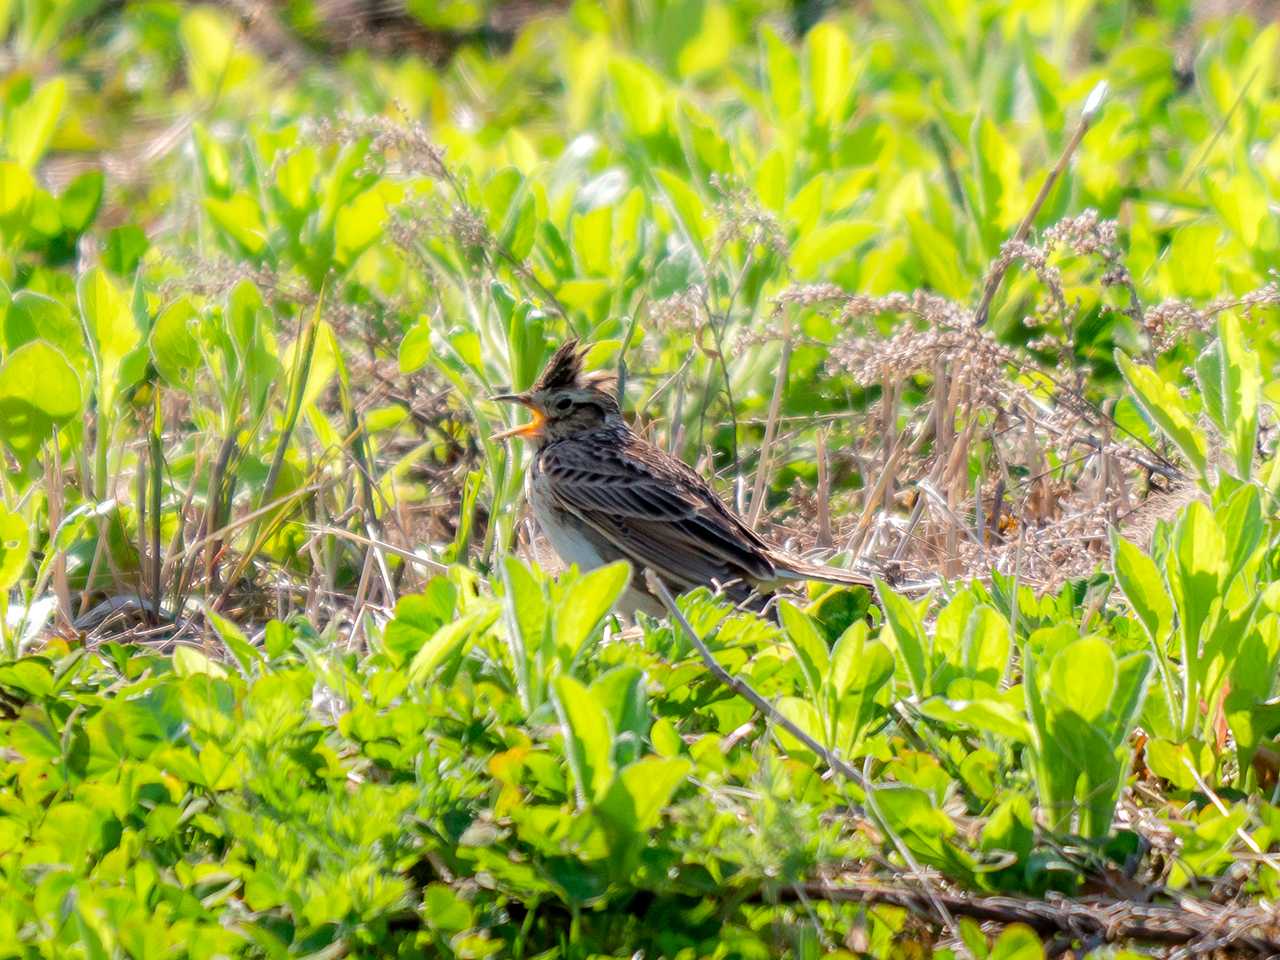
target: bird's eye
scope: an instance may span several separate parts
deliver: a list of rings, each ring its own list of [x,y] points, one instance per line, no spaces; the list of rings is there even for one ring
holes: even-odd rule
[[[568,413],[573,404],[572,399],[567,396],[562,396],[553,401],[552,408],[555,413],[562,414]]]

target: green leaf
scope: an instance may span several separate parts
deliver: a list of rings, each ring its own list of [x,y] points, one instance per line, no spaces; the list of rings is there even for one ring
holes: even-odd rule
[[[8,352],[34,340],[43,340],[59,350],[70,364],[83,376],[87,376],[92,367],[86,350],[83,329],[80,322],[60,300],[28,290],[22,290],[14,295],[2,324],[4,346]]]
[[[1119,586],[1158,650],[1163,648],[1173,624],[1173,607],[1166,584],[1154,562],[1144,551],[1124,539],[1114,527],[1111,531],[1113,563]]]
[[[610,62],[608,68],[620,114],[630,132],[635,135],[645,137],[655,134],[662,129],[665,113],[662,80],[652,69],[639,61],[628,57],[615,57]]]
[[[928,643],[918,610],[907,598],[894,592],[886,583],[877,578],[876,587],[884,612],[889,635],[893,640],[899,655],[905,665],[913,693],[918,697],[927,696],[930,660]]]
[[[598,276],[610,276],[612,272],[611,254],[612,240],[613,207],[605,205],[575,215],[570,224],[570,241],[576,259],[584,274]]]
[[[398,365],[402,373],[412,373],[424,367],[432,355],[431,332],[430,324],[424,320],[411,328],[401,340],[398,353]]]
[[[1228,425],[1227,433],[1234,454],[1237,476],[1243,480],[1251,476],[1258,431],[1258,413],[1262,390],[1262,376],[1258,352],[1246,343],[1239,321],[1233,314],[1224,312],[1219,318],[1219,339],[1222,346],[1222,393],[1224,422]]]
[[[837,266],[858,253],[860,245],[880,234],[883,226],[867,220],[842,220],[837,222],[822,225],[800,237],[792,248],[790,262],[799,280],[815,279],[829,272],[826,268]]]
[[[687,235],[701,256],[705,256],[707,239],[710,232],[710,226],[707,222],[704,203],[695,190],[685,181],[675,174],[665,169],[658,169],[653,172],[671,209]]]
[[[833,693],[837,699],[844,696],[861,674],[869,630],[866,622],[860,620],[850,625],[837,641],[830,651],[827,681]],[[892,654],[890,653],[890,669],[892,669]]]
[[[418,650],[408,667],[408,676],[412,682],[421,683],[430,678],[438,668],[460,655],[465,645],[488,629],[498,618],[500,609],[497,603],[480,603],[463,616],[439,628]]]
[[[631,566],[625,561],[620,561],[596,569],[579,576],[567,590],[555,609],[553,633],[559,660],[566,666],[572,663],[603,618],[608,614],[631,580]]]
[[[932,697],[920,703],[920,712],[926,716],[942,722],[962,725],[1019,743],[1031,743],[1031,731],[1022,711],[1012,704],[993,697],[977,699],[948,698]]]
[[[1215,512],[1215,520],[1223,535],[1225,563],[1223,583],[1227,584],[1247,563],[1262,540],[1264,529],[1260,494],[1257,487],[1250,483],[1239,488],[1223,506]]]
[[[132,275],[141,259],[149,248],[149,241],[144,231],[135,224],[126,224],[112,229],[108,235],[103,257],[104,264],[113,272],[121,276],[128,276]]]
[[[797,104],[801,102],[801,81],[799,61],[791,45],[777,34],[771,26],[764,24],[760,32],[765,45],[766,65],[770,96],[775,116],[787,121],[793,116]]]
[[[75,235],[83,233],[93,221],[100,207],[104,189],[105,178],[101,170],[90,170],[78,176],[70,182],[59,197],[59,206],[60,218],[65,229]]]
[[[1204,408],[1210,419],[1224,436],[1230,433],[1230,426],[1225,414],[1222,390],[1223,384],[1222,340],[1212,340],[1196,359],[1195,366],[1196,380],[1200,387]]]
[[[220,678],[228,676],[225,668],[208,657],[197,648],[187,643],[182,643],[175,648],[172,659],[174,671],[179,677],[186,677],[202,675]]]
[[[183,296],[167,306],[157,317],[150,332],[148,343],[151,359],[160,375],[171,385],[190,387],[194,385],[196,374],[202,363],[200,347],[195,334],[198,317],[190,300]]]
[[[252,644],[236,624],[220,615],[211,609],[205,608],[205,614],[216,633],[247,675],[255,662],[259,663],[266,662],[262,651]]]
[[[831,746],[831,738],[823,727],[822,718],[815,704],[799,697],[789,696],[779,698],[776,703],[778,712],[816,742],[825,746]],[[790,754],[806,757],[812,757],[811,749],[783,727],[775,725],[773,731],[783,749]]]
[[[26,229],[28,225],[28,214],[37,192],[37,183],[29,172],[15,161],[0,161],[0,227],[18,230]]]
[[[26,523],[20,515],[10,511],[0,504],[0,595],[2,595],[17,583],[27,565],[30,547],[29,531]]]
[[[98,379],[99,404],[102,409],[114,410],[117,396],[123,386],[121,374],[125,359],[140,343],[142,336],[127,298],[104,269],[93,268],[81,276],[77,289],[82,321],[94,358]]]
[[[1015,923],[1005,927],[991,949],[988,960],[1043,960],[1045,955],[1042,942],[1032,928],[1023,924]]]
[[[809,616],[789,601],[781,600],[778,605],[779,617],[795,652],[811,698],[816,701],[828,669],[829,655],[826,643],[818,626]]]
[[[1210,510],[1202,501],[1194,500],[1185,508],[1174,532],[1174,568],[1176,575],[1171,578],[1170,583],[1179,614],[1180,629],[1184,636],[1184,669],[1196,661],[1200,630],[1208,616],[1213,602],[1218,598],[1223,577],[1226,571],[1225,538]]]
[[[1100,638],[1091,636],[1078,640],[1059,652],[1051,662],[1048,687],[1045,693],[1046,704],[1051,714],[1057,712],[1073,712],[1087,721],[1095,721],[1102,717],[1109,707],[1115,687],[1117,665],[1109,644]]]
[[[1001,614],[992,607],[983,605],[975,608],[970,615],[963,638],[963,656],[965,668],[970,676],[993,685],[998,684],[1003,678],[1008,665],[1011,641],[1009,624]]]
[[[0,437],[23,465],[30,466],[55,427],[63,425],[80,414],[84,405],[80,379],[61,352],[41,339],[26,344],[11,353],[0,369]]]
[[[26,101],[12,108],[7,125],[7,145],[9,155],[26,169],[33,170],[45,152],[62,116],[67,94],[67,84],[65,79],[57,77],[42,86]]]
[[[224,200],[216,197],[206,197],[203,202],[205,209],[218,227],[250,257],[257,257],[266,248],[267,240],[266,227],[258,204],[248,192],[241,191]]]
[[[1207,469],[1207,443],[1203,434],[1196,425],[1177,389],[1165,381],[1150,367],[1135,364],[1118,350],[1115,355],[1116,361],[1135,398],[1146,414],[1178,447],[1204,479]]]
[[[507,556],[502,565],[504,589],[503,607],[508,627],[508,643],[515,667],[517,683],[524,706],[530,710],[542,703],[542,695],[548,633],[549,606],[541,580],[521,561],[513,556]]]
[[[613,727],[608,713],[591,692],[572,677],[560,675],[552,683],[552,699],[563,730],[566,756],[575,782],[580,807],[600,801],[611,784],[614,774],[612,759]]]
[[[618,829],[630,833],[643,833],[656,826],[664,808],[677,788],[684,782],[693,765],[687,760],[682,758],[660,758],[651,756],[638,760],[623,768],[612,783],[599,807],[599,812]]]
[[[812,105],[816,122],[825,125],[843,120],[848,110],[848,104],[856,78],[855,64],[858,60],[850,39],[842,29],[831,21],[823,21],[811,29],[805,37],[804,53]]]

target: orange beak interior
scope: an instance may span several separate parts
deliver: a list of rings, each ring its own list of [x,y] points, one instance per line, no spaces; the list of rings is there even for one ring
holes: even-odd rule
[[[541,436],[546,420],[546,415],[526,398],[519,395],[501,395],[490,399],[497,401],[518,402],[529,408],[532,418],[530,422],[495,434],[490,438],[495,441],[504,440],[514,437],[533,439]]]

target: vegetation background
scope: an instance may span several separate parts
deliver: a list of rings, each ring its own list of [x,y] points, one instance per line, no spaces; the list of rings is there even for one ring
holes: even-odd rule
[[[927,0],[918,3],[673,0],[549,5],[471,0],[226,2],[0,0],[0,954],[24,957],[971,956],[1276,953],[1280,838],[1280,545],[1272,404],[1280,399],[1280,28],[1274,3]],[[679,599],[679,617],[625,625],[608,614],[628,570],[558,574],[521,506],[522,449],[486,439],[512,414],[483,398],[529,384],[556,344],[572,333],[595,343],[591,365],[616,368],[636,428],[703,471],[755,526],[794,548],[883,570],[878,590],[818,590],[780,604],[777,622],[734,611],[705,591]]]

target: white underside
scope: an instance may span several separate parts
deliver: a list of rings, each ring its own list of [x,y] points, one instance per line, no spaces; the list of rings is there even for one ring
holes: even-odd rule
[[[525,486],[535,519],[541,531],[566,566],[575,564],[584,572],[604,565],[606,561],[590,538],[583,534],[578,524],[564,521],[562,512],[548,501],[535,483],[530,482]],[[656,617],[665,612],[660,602],[647,593],[628,586],[616,605],[617,611],[631,618],[637,610]]]

